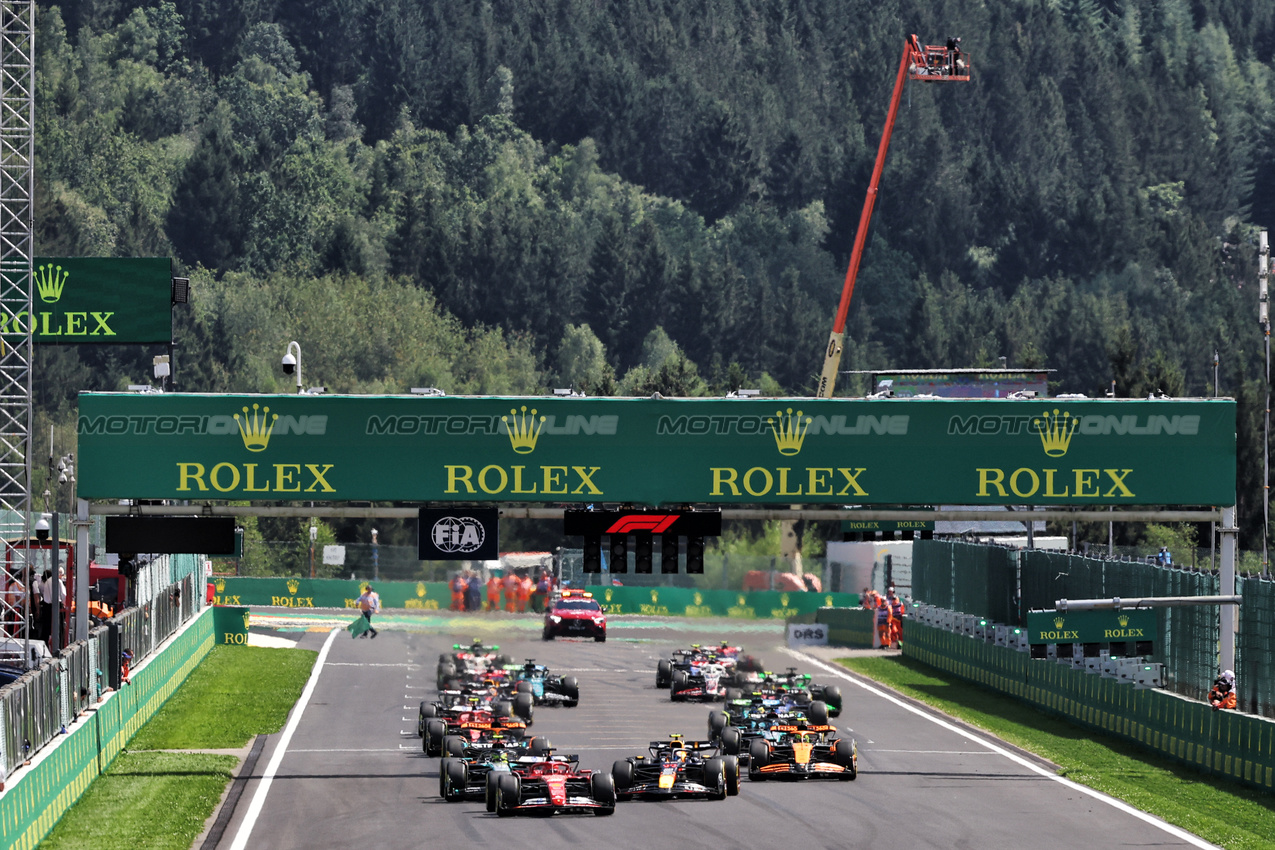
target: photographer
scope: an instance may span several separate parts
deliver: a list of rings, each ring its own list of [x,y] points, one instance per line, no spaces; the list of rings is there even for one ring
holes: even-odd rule
[[[1235,690],[1235,677],[1232,671],[1226,670],[1215,681],[1209,693],[1209,701],[1214,710],[1225,709],[1235,710],[1237,703],[1237,696]]]

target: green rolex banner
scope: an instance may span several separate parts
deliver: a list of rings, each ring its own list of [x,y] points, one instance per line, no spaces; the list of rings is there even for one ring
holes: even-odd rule
[[[1137,641],[1155,641],[1158,636],[1156,611],[1152,609],[1138,609],[1104,610],[1100,609],[1068,612],[1051,611],[1027,612],[1027,626],[1030,644],[1085,643],[1099,643]]]
[[[1235,499],[1236,453],[1234,400],[662,399],[81,393],[78,400],[79,494],[82,498],[290,501],[382,500],[472,504],[478,502],[533,503],[931,505],[1231,505]]]
[[[35,342],[47,344],[94,343],[167,343],[172,339],[172,274],[170,258],[35,258],[34,267],[32,334]],[[25,334],[27,316],[20,314],[10,324],[6,317],[0,325],[0,336]]]

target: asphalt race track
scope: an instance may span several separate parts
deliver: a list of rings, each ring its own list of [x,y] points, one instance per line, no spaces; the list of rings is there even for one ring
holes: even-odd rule
[[[532,621],[488,620],[480,633],[473,618],[434,617],[384,624],[377,640],[334,636],[313,684],[282,734],[270,736],[218,848],[339,848],[552,848],[751,847],[838,848],[855,847],[1065,850],[1126,847],[1208,847],[1212,845],[1051,776],[1048,770],[993,741],[941,721],[877,689],[836,675],[812,657],[795,657],[782,648],[781,626],[733,621],[612,621],[608,642],[540,641]],[[666,691],[654,688],[655,662],[678,646],[727,640],[761,657],[772,670],[794,665],[821,682],[838,682],[845,697],[845,712],[832,722],[859,741],[858,780],[750,783],[743,771],[740,795],[723,801],[621,802],[612,818],[584,815],[502,818],[487,813],[482,802],[446,803],[438,795],[438,759],[425,757],[415,731],[418,704],[435,693],[434,676],[438,654],[475,637],[498,644],[517,662],[529,657],[580,680],[581,700],[576,709],[537,707],[532,732],[549,737],[558,752],[579,753],[581,766],[607,770],[618,757],[645,752],[648,741],[681,731],[689,738],[705,738],[708,705],[670,703]],[[320,650],[328,643],[328,633],[308,632],[298,646]]]

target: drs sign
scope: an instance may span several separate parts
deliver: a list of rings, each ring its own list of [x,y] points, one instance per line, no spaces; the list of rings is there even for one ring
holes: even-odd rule
[[[790,623],[788,627],[788,643],[789,647],[820,645],[828,645],[828,627],[823,624],[804,624]]]
[[[439,509],[423,508],[419,510],[418,529],[418,557],[422,560],[494,560],[499,557],[498,540],[498,508],[467,508]]]

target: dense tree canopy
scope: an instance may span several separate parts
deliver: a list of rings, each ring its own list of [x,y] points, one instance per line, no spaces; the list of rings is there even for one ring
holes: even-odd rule
[[[813,391],[905,36],[934,42],[959,34],[974,64],[969,84],[910,84],[901,107],[848,326],[845,369],[1010,366],[1053,368],[1059,392],[1229,394],[1241,400],[1241,494],[1246,543],[1260,535],[1260,489],[1250,478],[1261,457],[1262,349],[1255,322],[1255,231],[1275,217],[1275,5],[1262,0],[1017,0],[1001,3],[844,0],[654,0],[644,3],[394,0],[277,2],[81,0],[41,6],[37,28],[37,252],[46,255],[173,256],[195,283],[195,301],[179,316],[177,386],[190,391],[265,391],[283,388],[273,367],[289,338],[303,342],[308,373],[334,391],[393,391],[433,384],[454,392],[530,392],[565,384],[587,392],[722,392],[745,384],[799,395]],[[149,352],[84,347],[41,351],[40,415],[65,427],[76,390],[119,386],[144,377]],[[1213,351],[1221,352],[1221,388],[1213,386]]]

